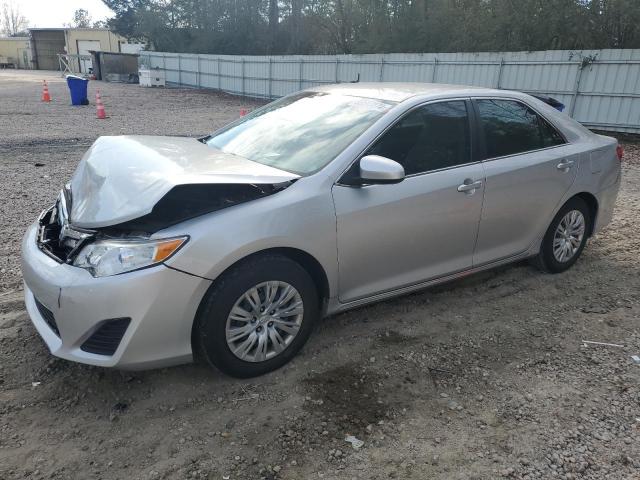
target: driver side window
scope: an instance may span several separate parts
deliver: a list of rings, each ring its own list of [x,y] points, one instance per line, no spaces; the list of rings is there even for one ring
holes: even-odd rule
[[[454,101],[433,103],[417,108],[401,119],[374,144],[365,154],[370,155],[379,155],[393,160],[399,163],[404,167],[406,175],[417,174],[464,164],[471,163],[471,152],[468,117],[466,103],[461,101]]]

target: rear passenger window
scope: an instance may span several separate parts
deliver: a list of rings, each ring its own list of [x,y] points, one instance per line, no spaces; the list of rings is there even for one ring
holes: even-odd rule
[[[538,116],[541,126],[541,134],[543,142],[543,147],[548,147],[560,145],[566,143],[564,139],[557,130],[553,127],[545,120],[541,117]]]
[[[564,140],[557,130],[530,108],[520,102],[507,100],[479,99],[476,101],[479,111],[480,119],[484,132],[487,158],[492,158],[520,153],[563,144]]]
[[[469,123],[465,101],[452,101],[429,104],[418,108],[401,119],[371,147],[367,154],[379,155],[393,160],[403,165],[406,175],[421,173],[468,163],[472,160],[469,136]]]

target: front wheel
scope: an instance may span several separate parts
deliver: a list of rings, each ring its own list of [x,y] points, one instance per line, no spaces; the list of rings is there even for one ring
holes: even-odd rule
[[[551,273],[559,273],[568,269],[576,262],[585,246],[592,223],[591,213],[586,203],[581,199],[576,197],[569,200],[558,212],[551,223],[543,239],[539,255],[534,260],[537,266],[544,271]]]
[[[225,373],[237,377],[249,377],[258,376],[281,367],[295,355],[308,339],[314,322],[319,315],[319,302],[314,282],[304,268],[292,260],[282,255],[265,255],[242,262],[223,275],[208,291],[198,312],[194,332],[198,350],[212,364]]]

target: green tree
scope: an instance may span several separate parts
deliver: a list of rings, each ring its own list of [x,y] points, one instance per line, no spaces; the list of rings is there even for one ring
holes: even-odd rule
[[[144,39],[160,50],[202,53],[241,54],[312,54],[402,52],[502,51],[558,49],[640,48],[640,0],[102,0],[116,14],[108,23],[110,28],[128,37]]]
[[[84,9],[77,9],[74,13],[72,22],[72,26],[76,28],[90,28],[92,25],[92,20],[90,15],[88,11]]]

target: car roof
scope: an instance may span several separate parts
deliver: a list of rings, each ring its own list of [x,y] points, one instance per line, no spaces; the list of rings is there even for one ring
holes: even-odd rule
[[[371,98],[387,101],[401,102],[413,97],[420,96],[467,95],[501,95],[516,93],[514,92],[480,87],[461,85],[430,83],[390,82],[382,82],[378,83],[370,82],[359,82],[357,83],[346,83],[327,85],[311,88],[308,90],[319,92],[348,95]]]
[[[378,82],[359,82],[325,85],[306,89],[310,91],[347,95],[399,103],[414,99],[410,102],[451,97],[488,97],[509,98],[523,101],[530,106],[534,105],[538,113],[543,113],[547,120],[552,119],[552,123],[563,132],[570,142],[580,138],[593,136],[592,132],[565,114],[561,113],[547,104],[525,93],[516,91],[461,85],[430,83]]]

